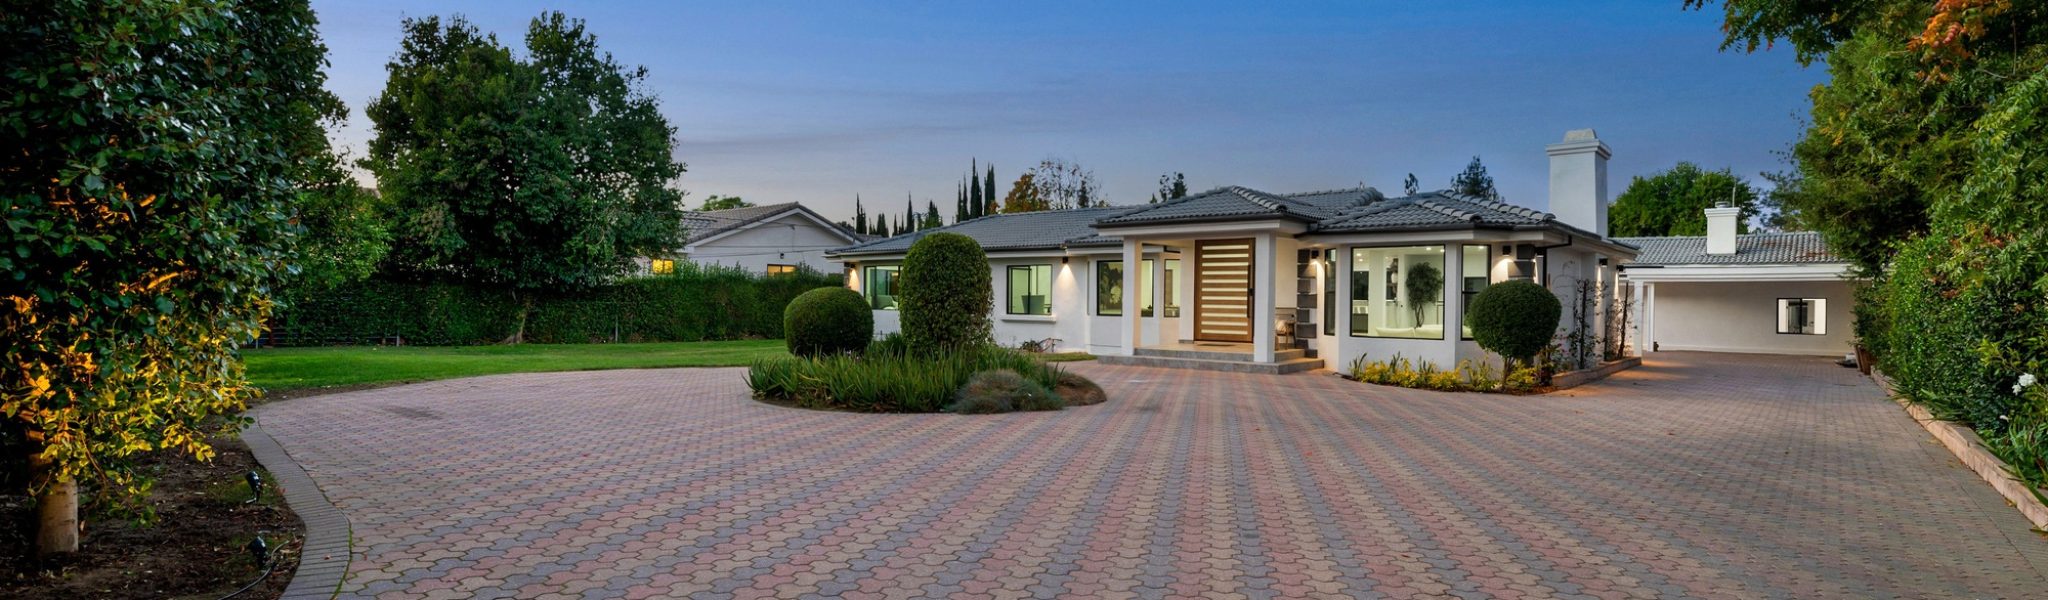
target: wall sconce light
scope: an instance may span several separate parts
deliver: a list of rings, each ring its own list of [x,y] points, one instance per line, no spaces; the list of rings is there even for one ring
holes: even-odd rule
[[[1070,257],[1062,256],[1061,259],[1061,264],[1064,265],[1069,264]]]

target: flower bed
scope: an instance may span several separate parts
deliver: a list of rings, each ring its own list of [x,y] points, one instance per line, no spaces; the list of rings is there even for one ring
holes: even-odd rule
[[[1009,371],[1035,387],[1054,392],[1059,402],[1050,409],[1100,402],[1101,389],[1085,379],[1021,352],[993,347],[927,356],[905,351],[894,336],[876,342],[864,353],[829,355],[812,358],[776,358],[757,361],[748,369],[748,383],[756,398],[806,408],[874,412],[948,412],[963,404],[976,406],[976,412],[990,412],[975,394],[967,385],[976,375],[994,371]],[[1045,404],[1029,403],[1013,409],[1046,409]]]
[[[1397,354],[1384,362],[1367,361],[1368,356],[1362,355],[1351,363],[1340,375],[1347,379],[1366,383],[1442,391],[1461,391],[1518,394],[1544,393],[1572,387],[1600,379],[1615,372],[1640,365],[1640,358],[1627,358],[1605,362],[1595,367],[1551,374],[1532,366],[1519,367],[1503,376],[1486,361],[1460,361],[1454,369],[1444,369],[1430,361],[1414,361]]]

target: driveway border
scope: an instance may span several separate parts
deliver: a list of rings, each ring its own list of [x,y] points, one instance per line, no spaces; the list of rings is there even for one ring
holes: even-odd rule
[[[2028,489],[2027,484],[2009,475],[2009,466],[1986,448],[1975,431],[1960,424],[1935,418],[1926,408],[1896,391],[1889,377],[1873,368],[1871,376],[1891,398],[1902,406],[1910,416],[1943,444],[1958,460],[1988,483],[2030,521],[2037,530],[2048,531],[2048,507]]]
[[[334,506],[299,464],[255,421],[240,433],[252,454],[271,474],[275,486],[306,527],[306,537],[301,549],[300,560],[292,579],[280,596],[281,600],[331,599],[338,595],[341,584],[346,577],[352,554],[352,528],[347,516]]]

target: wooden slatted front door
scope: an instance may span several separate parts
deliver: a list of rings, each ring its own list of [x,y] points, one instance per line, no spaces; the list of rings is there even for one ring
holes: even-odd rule
[[[1251,318],[1252,304],[1251,285],[1256,258],[1252,239],[1208,240],[1196,242],[1195,336],[1196,340],[1251,342],[1253,331]]]

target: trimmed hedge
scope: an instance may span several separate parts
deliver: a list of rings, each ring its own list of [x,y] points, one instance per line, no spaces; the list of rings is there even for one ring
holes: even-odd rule
[[[1509,281],[1489,286],[1472,300],[1467,317],[1471,324],[1475,341],[1482,347],[1508,358],[1525,362],[1549,345],[1558,327],[1562,313],[1561,304],[1553,293],[1539,285],[1526,281]]]
[[[940,232],[927,235],[915,242],[906,254],[901,269],[901,329],[912,351],[922,353],[939,353],[989,343],[992,327],[989,315],[993,305],[992,278],[985,252],[975,240],[964,235]]]
[[[671,274],[625,280],[585,292],[569,294],[527,294],[521,297],[504,290],[484,290],[446,283],[417,283],[368,280],[325,291],[303,291],[285,299],[273,316],[262,342],[271,345],[358,345],[362,344],[463,345],[499,343],[519,331],[522,307],[526,316],[524,341],[536,343],[664,342],[783,337],[784,308],[798,295],[816,288],[844,286],[841,278],[805,269],[793,274],[764,276],[733,267],[701,266],[684,263]]]
[[[1047,390],[1059,385],[1059,369],[1018,351],[989,346],[934,355],[900,354],[873,348],[864,355],[841,355],[812,358],[782,358],[762,360],[750,366],[747,383],[756,397],[806,408],[875,412],[942,412],[954,403],[956,393],[977,373],[1001,369],[1011,370]]]
[[[826,354],[841,354],[863,350],[873,339],[873,314],[868,304],[859,293],[844,287],[816,288],[799,295],[789,303],[784,316],[784,333],[790,352],[796,356],[811,357]]]

